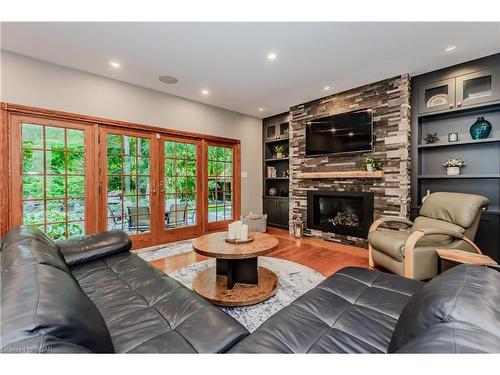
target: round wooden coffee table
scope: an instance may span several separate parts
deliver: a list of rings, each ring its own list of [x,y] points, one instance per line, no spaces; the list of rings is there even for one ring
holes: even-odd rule
[[[267,254],[277,248],[278,240],[273,236],[263,233],[253,232],[248,235],[254,236],[254,241],[242,244],[231,244],[226,242],[227,232],[218,232],[199,237],[193,241],[193,248],[196,253],[206,256],[216,258],[216,266],[201,272],[195,277],[192,284],[194,291],[214,304],[221,306],[245,306],[254,304],[264,301],[276,293],[278,285],[278,279],[275,273],[264,267],[258,266],[258,256]]]

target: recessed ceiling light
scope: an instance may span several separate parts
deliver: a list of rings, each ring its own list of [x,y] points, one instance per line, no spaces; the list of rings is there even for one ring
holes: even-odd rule
[[[272,52],[267,55],[268,59],[272,61],[273,59],[274,61],[277,57],[277,54],[273,52]]]
[[[114,68],[120,68],[120,63],[116,62],[117,61],[114,61],[110,62],[110,65]]]
[[[445,49],[446,52],[449,52],[457,48],[456,45],[451,45],[446,48]]]
[[[258,108],[259,111],[262,112],[264,111],[264,108]]]
[[[209,91],[205,89],[204,89],[200,92],[204,95],[208,95],[209,93]]]
[[[323,86],[323,90],[330,90],[331,87],[329,86],[325,86],[324,88]]]
[[[158,78],[161,82],[168,84],[174,84],[178,83],[178,79],[176,77],[165,75],[163,75]]]

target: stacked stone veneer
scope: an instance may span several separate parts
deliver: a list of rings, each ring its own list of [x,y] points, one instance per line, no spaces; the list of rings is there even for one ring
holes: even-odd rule
[[[307,229],[307,190],[317,190],[359,192],[374,192],[374,219],[387,215],[408,217],[410,207],[410,76],[405,74],[300,105],[290,108],[290,154],[291,158],[290,173],[290,222],[300,214],[305,222],[305,234],[330,240],[353,244],[366,247],[366,240],[348,236]],[[369,153],[331,156],[305,157],[305,124],[312,119],[360,109],[373,109],[373,126],[375,138],[373,151]],[[298,179],[297,175],[302,172],[316,172],[362,170],[362,163],[367,156],[373,157],[379,161],[385,174],[382,179]]]

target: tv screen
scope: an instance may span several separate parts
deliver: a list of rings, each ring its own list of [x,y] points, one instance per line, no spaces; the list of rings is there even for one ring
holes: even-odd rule
[[[372,150],[372,142],[373,138],[372,131],[372,110],[362,110],[330,116],[309,121],[306,125],[306,156],[310,156],[345,153],[368,152]]]

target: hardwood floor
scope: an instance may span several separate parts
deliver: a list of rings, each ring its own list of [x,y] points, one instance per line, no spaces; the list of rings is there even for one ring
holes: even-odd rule
[[[297,240],[286,231],[272,228],[269,228],[268,233],[277,237],[279,241],[278,248],[267,256],[284,259],[302,264],[319,272],[325,276],[329,276],[341,268],[349,266],[356,266],[365,268],[369,268],[368,261],[368,253],[367,249],[330,242],[311,238],[304,238]],[[206,257],[199,255],[193,251],[191,252],[167,257],[149,262],[154,266],[160,269],[165,273],[169,273],[184,266],[207,259]]]

